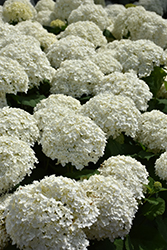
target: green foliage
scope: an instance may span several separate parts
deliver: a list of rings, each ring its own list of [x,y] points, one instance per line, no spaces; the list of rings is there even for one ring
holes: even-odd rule
[[[116,39],[111,32],[107,29],[106,28],[103,32],[103,34],[106,38],[108,42],[112,42],[112,41],[116,40]]]

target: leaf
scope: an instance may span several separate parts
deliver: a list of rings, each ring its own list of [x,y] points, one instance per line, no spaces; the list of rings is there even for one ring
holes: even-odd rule
[[[89,245],[88,250],[103,250],[101,249],[108,250],[122,250],[124,249],[115,248],[115,246],[113,242],[112,242],[108,239],[104,239],[103,241],[99,241],[95,240],[90,241],[90,247]]]
[[[106,28],[103,32],[103,34],[106,38],[108,42],[110,42],[114,40],[116,40],[116,39],[111,32],[107,29]]]
[[[167,114],[167,99],[152,98],[148,103],[149,107],[148,107],[147,111],[150,111],[156,109],[161,111]]]
[[[116,239],[114,242],[115,248],[116,246],[115,250],[123,250],[124,248],[124,241],[121,239]]]
[[[142,211],[143,215],[147,217],[150,220],[152,220],[159,215],[162,215],[165,211],[165,201],[161,198],[159,197],[157,198],[152,197],[148,199],[145,199],[147,202],[143,205],[141,209],[142,209]]]
[[[163,238],[166,242],[167,244],[167,218],[162,218],[162,216],[158,216],[155,221],[156,221],[157,227],[158,227],[158,231],[159,231]]]

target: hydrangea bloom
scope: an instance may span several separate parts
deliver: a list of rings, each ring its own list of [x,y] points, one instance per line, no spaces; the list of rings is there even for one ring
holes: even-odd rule
[[[39,250],[44,249],[48,250],[53,249],[64,249],[68,249],[73,250],[77,249],[86,250],[89,243],[82,229],[93,224],[96,220],[98,214],[98,210],[92,203],[91,199],[88,198],[80,184],[73,180],[65,177],[57,177],[53,176],[46,177],[39,182],[36,181],[29,185],[19,188],[13,195],[6,209],[6,229],[14,244],[16,243],[19,248],[23,249],[34,249]]]
[[[138,208],[137,203],[132,193],[129,189],[125,187],[121,181],[115,179],[111,176],[107,177],[100,175],[92,175],[88,180],[84,180],[82,185],[85,190],[87,194],[92,200],[94,205],[96,205],[99,210],[100,214],[98,217],[96,222],[88,229],[84,230],[89,239],[93,239],[102,240],[108,237],[112,241],[118,237],[122,237],[126,236],[129,232],[131,228],[133,219]]]
[[[35,6],[35,8],[37,12],[42,11],[48,10],[53,11],[54,10],[55,2],[52,0],[41,0],[37,2]]]
[[[103,77],[103,73],[102,73],[97,65],[93,63],[90,59],[81,60],[77,59],[79,60],[65,60],[65,61],[61,63],[60,68],[58,68],[52,80],[50,92],[54,94],[60,94],[60,93],[69,95],[75,97],[80,97],[84,94],[89,95],[89,94],[93,94],[94,86],[100,84]]]
[[[0,108],[2,108],[6,106],[8,106],[6,97],[6,93],[4,92],[0,92]]]
[[[15,137],[11,137],[4,135],[5,136],[0,136],[0,166],[1,164],[0,173],[0,193],[4,193],[4,192],[8,191],[17,184],[22,181],[27,174],[30,175],[32,171],[32,169],[36,167],[35,166],[34,164],[38,162],[36,156],[35,158],[35,153],[27,143]]]
[[[24,110],[19,108],[5,107],[1,109],[0,110],[0,136],[5,135],[17,137],[21,140],[25,141],[26,142],[31,145],[34,145],[37,140],[39,136],[39,130],[37,126],[37,122],[33,116]]]
[[[5,21],[10,23],[23,21],[32,19],[35,17],[36,13],[36,11],[34,7],[30,2],[29,0],[6,0],[3,6],[3,18]]]
[[[133,3],[136,5],[143,6],[147,11],[151,11],[155,12],[160,15],[163,16],[165,9],[166,1],[164,0],[138,0],[140,1]]]
[[[17,94],[17,92],[24,92],[26,93],[28,89],[28,85],[29,79],[24,69],[17,61],[7,57],[0,56],[0,91],[3,92],[8,93],[12,93]]]
[[[49,26],[52,20],[54,20],[54,15],[53,11],[47,10],[43,10],[38,12],[36,18],[34,19],[42,25],[45,26]]]
[[[83,59],[87,57],[90,57],[90,55],[95,54],[95,48],[94,44],[78,36],[70,35],[68,36],[57,41],[57,42],[50,46],[48,50],[46,55],[51,65],[55,68],[59,68],[61,63],[62,62],[68,59],[70,60],[73,59]]]
[[[121,13],[127,9],[123,6],[125,5],[117,4],[108,4],[107,6],[106,4],[105,10],[107,13],[109,18],[113,20],[114,21],[119,13]]]
[[[120,94],[126,96],[130,97],[134,102],[136,106],[139,110],[143,111],[147,110],[148,105],[147,104],[148,102],[153,96],[147,84],[142,80],[140,80],[134,72],[121,73],[119,72],[115,72],[113,73],[108,75],[103,78],[102,83],[100,86],[95,87],[95,90],[97,94],[101,92],[109,91],[116,95]]]
[[[115,156],[113,156],[104,161],[101,166],[98,170],[100,174],[107,177],[107,176],[111,176],[115,178],[115,179],[123,182],[124,186],[131,190],[137,200],[139,200],[144,197],[143,191],[144,192],[145,191],[143,186],[148,184],[148,177],[149,175],[147,171],[145,166],[135,159],[129,156],[119,155]]]
[[[167,55],[162,48],[158,46],[151,41],[141,39],[136,41],[132,41],[128,39],[122,39],[119,41],[115,40],[115,41],[109,43],[105,46],[104,47],[99,49],[99,51],[103,51],[106,49],[112,50],[113,56],[115,58],[122,64],[124,72],[126,72],[130,70],[134,70],[138,75],[140,78],[143,77],[150,75],[154,68],[154,66],[166,65],[167,61]]]
[[[101,46],[105,44],[107,44],[107,40],[100,29],[94,22],[86,20],[87,21],[80,21],[73,23],[69,24],[66,29],[62,32],[61,32],[59,36],[60,38],[64,38],[70,35],[73,35],[78,36],[92,43],[97,47],[97,46]]]
[[[102,31],[110,25],[112,24],[112,20],[108,18],[107,12],[105,10],[101,5],[91,4],[84,4],[86,5],[81,5],[76,9],[74,9],[71,13],[68,18],[68,24],[80,21],[91,21],[95,23]]]
[[[166,152],[162,153],[158,159],[156,160],[155,165],[155,174],[159,176],[159,178],[166,181],[167,179],[167,150]]]
[[[136,107],[132,99],[131,98],[120,95],[115,95],[110,92],[110,93],[105,92],[97,95],[92,98],[83,105],[82,105],[80,110],[80,114],[90,117],[107,135],[107,137],[113,136],[111,137],[115,138],[118,136],[123,132],[127,135],[133,137],[131,138],[135,137],[137,130],[138,132],[139,120],[141,115],[139,110]]]
[[[152,41],[157,45],[163,48],[167,48],[167,24],[166,20],[154,12],[148,11],[146,11],[142,6],[138,6],[134,8],[128,8],[123,12],[118,15],[114,23],[114,27],[113,28],[112,33],[116,39],[121,39],[127,36],[132,40],[147,39]]]
[[[53,121],[50,125],[46,126],[43,132],[42,137],[40,143],[41,143],[43,152],[49,157],[53,160],[56,159],[64,166],[68,163],[70,163],[80,170],[87,166],[89,162],[96,163],[100,157],[104,154],[104,151],[106,143],[106,139],[105,134],[89,117],[85,117],[80,115],[72,114],[68,114],[58,123]]]

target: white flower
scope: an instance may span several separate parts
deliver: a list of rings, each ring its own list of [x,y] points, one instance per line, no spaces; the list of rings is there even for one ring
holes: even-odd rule
[[[11,137],[7,136],[3,135],[5,136],[0,136],[0,167],[1,165],[0,172],[0,193],[4,193],[4,192],[8,191],[17,184],[22,181],[27,174],[30,175],[35,166],[34,164],[38,162],[36,156],[35,158],[35,153],[27,143],[15,137]]]
[[[141,6],[131,8],[127,8],[126,11],[120,13],[117,17],[114,23],[114,27],[112,31],[112,33],[116,39],[121,39],[127,36],[132,40],[147,39],[152,41],[157,45],[163,48],[167,48],[167,24],[166,20],[154,12],[148,11],[147,11]]]
[[[138,0],[140,1],[133,3],[136,5],[143,6],[147,11],[151,11],[155,12],[160,15],[163,16],[165,9],[164,11],[162,2],[164,2],[165,5],[166,1],[167,0]]]
[[[19,108],[5,107],[3,107],[0,111],[0,136],[5,135],[7,135],[11,137],[19,137],[17,138],[26,142],[30,145],[34,145],[37,140],[39,136],[39,130],[37,126],[37,122],[33,116],[24,110]]]
[[[108,18],[107,12],[105,10],[101,5],[91,4],[84,4],[86,5],[81,5],[76,9],[74,9],[71,13],[68,18],[68,22],[69,24],[80,21],[91,21],[95,23],[102,31],[110,25],[112,24],[112,20]]]
[[[105,7],[105,11],[107,12],[109,18],[113,20],[115,20],[118,14],[123,12],[127,9],[123,6],[125,5],[117,4],[109,4]]]
[[[93,94],[94,87],[99,84],[100,84],[103,77],[103,73],[102,73],[97,65],[93,63],[90,59],[81,60],[77,59],[79,60],[65,60],[65,61],[61,63],[60,68],[58,68],[52,80],[50,92],[54,94],[65,94],[69,95],[73,97],[80,97],[85,94],[85,95],[89,95]]]
[[[150,150],[154,152],[158,152],[167,150],[167,115],[162,112],[158,110],[151,110],[153,111],[143,113],[141,116],[141,120],[138,132],[137,131],[136,138],[134,138],[145,146]]]
[[[165,153],[162,153],[158,159],[156,160],[155,164],[154,168],[155,166],[155,173],[158,177],[159,175],[159,178],[166,181],[167,179],[167,152],[163,152]]]
[[[131,138],[135,137],[137,130],[138,132],[139,120],[141,115],[139,110],[136,107],[132,99],[131,98],[120,95],[115,95],[110,92],[110,93],[105,92],[97,95],[92,98],[83,105],[82,105],[79,113],[86,116],[90,117],[107,135],[107,137],[113,136],[111,137],[115,138],[118,136],[123,132],[127,135],[133,137]]]
[[[7,57],[0,56],[0,92],[11,93],[17,94],[17,92],[24,92],[26,93],[28,89],[28,85],[29,79],[24,69],[17,61]]]
[[[6,97],[6,93],[4,92],[0,92],[0,108],[2,108],[8,106]]]
[[[143,191],[144,192],[145,190],[144,185],[148,185],[148,177],[149,175],[147,171],[145,166],[135,159],[129,156],[119,155],[115,156],[113,156],[104,161],[101,166],[98,170],[100,174],[106,177],[111,176],[115,179],[123,182],[124,186],[131,190],[137,200],[139,200],[144,197]]]
[[[163,49],[155,44],[154,42],[147,40],[140,39],[136,41],[132,41],[128,39],[122,39],[119,41],[115,40],[115,41],[109,43],[105,46],[104,47],[99,49],[99,51],[103,51],[107,49],[111,50],[113,54],[113,57],[117,59],[122,65],[123,67],[123,71],[126,72],[130,70],[134,70],[138,75],[141,79],[141,77],[145,77],[150,75],[154,68],[154,66],[166,65],[167,61],[167,55]]]
[[[89,162],[96,163],[101,156],[103,156],[105,148],[106,143],[106,139],[105,134],[90,118],[75,114],[70,113],[64,117],[61,121],[57,122],[53,122],[49,125],[45,127],[43,132],[42,137],[40,142],[42,146],[42,149],[46,156],[50,157],[52,160],[57,159],[64,167],[66,163],[70,163],[80,170],[87,166]]]
[[[80,21],[73,23],[69,24],[65,30],[58,35],[60,38],[64,38],[70,35],[73,35],[78,36],[92,43],[97,47],[102,45],[107,44],[107,40],[100,29],[94,22],[86,20],[87,21]]]
[[[54,14],[53,11],[49,10],[43,10],[38,12],[36,18],[34,19],[42,25],[45,26],[49,26],[51,22],[52,21],[53,21],[55,17],[54,18]]]
[[[35,17],[36,13],[36,11],[34,7],[30,2],[29,0],[6,0],[4,4],[3,5],[3,13],[2,13],[4,21],[11,23],[14,22],[18,22],[32,19]]]
[[[109,91],[116,95],[120,94],[124,96],[130,97],[134,102],[137,108],[142,111],[146,111],[148,106],[148,102],[153,96],[147,84],[142,80],[140,80],[134,72],[128,72],[124,74],[119,72],[112,72],[114,73],[108,75],[103,78],[102,83],[100,86],[95,87],[95,90],[97,94],[101,92]]]
[[[41,0],[37,2],[35,6],[35,8],[37,12],[42,11],[48,10],[53,11],[54,10],[55,2],[52,0]]]
[[[96,220],[98,214],[98,210],[92,203],[91,199],[87,197],[83,189],[79,183],[71,179],[64,177],[57,177],[53,176],[46,177],[39,182],[36,181],[32,184],[20,188],[14,193],[10,202],[6,209],[6,229],[14,244],[16,243],[20,249],[32,249],[39,250],[43,249],[47,250],[54,249],[75,250],[77,249],[86,250],[89,243],[82,229],[93,224]]]
[[[78,36],[70,35],[68,36],[57,41],[57,42],[50,46],[48,50],[46,55],[52,67],[56,68],[56,69],[60,67],[61,62],[66,61],[64,60],[79,59],[84,59],[88,57],[90,57],[90,55],[96,54],[95,52],[95,48],[94,44]]]
[[[112,176],[105,177],[101,175],[92,175],[88,180],[84,180],[82,184],[83,188],[87,193],[88,197],[92,199],[94,205],[96,205],[99,210],[100,214],[98,217],[96,222],[88,229],[87,228],[84,230],[89,239],[93,239],[102,240],[108,237],[112,242],[116,238],[121,237],[121,238],[127,235],[130,231],[135,214],[138,208],[137,203],[131,191],[123,185],[123,183],[119,180],[114,179]]]

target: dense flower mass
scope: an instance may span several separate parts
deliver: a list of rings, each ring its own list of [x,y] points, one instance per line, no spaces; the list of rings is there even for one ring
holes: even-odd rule
[[[156,160],[155,165],[155,174],[159,176],[159,178],[166,181],[167,179],[167,150],[166,152],[162,153],[158,159]]]
[[[123,132],[127,135],[133,137],[131,138],[135,137],[137,130],[138,132],[139,120],[141,115],[139,110],[136,107],[132,99],[131,98],[120,95],[115,95],[110,92],[110,93],[105,92],[97,95],[92,98],[82,106],[80,110],[80,114],[90,117],[107,135],[107,137],[113,136],[111,137],[115,138],[118,136]]]
[[[41,0],[37,2],[35,6],[36,11],[38,12],[48,10],[53,11],[54,10],[55,2],[52,0]]]
[[[6,98],[6,93],[4,92],[0,92],[0,108],[2,108],[8,106]]]
[[[127,9],[123,6],[125,5],[117,4],[107,4],[109,5],[105,6],[105,10],[107,13],[109,18],[115,21],[116,18],[119,13],[121,13]]]
[[[49,157],[53,160],[56,159],[64,166],[68,163],[70,163],[80,170],[87,166],[89,162],[96,163],[101,156],[103,156],[106,143],[106,139],[105,134],[90,118],[79,115],[73,114],[69,114],[62,119],[58,123],[53,121],[50,125],[46,126],[43,132],[42,137],[40,143],[41,143],[43,152]]]
[[[109,158],[103,162],[101,166],[98,170],[100,174],[107,177],[107,176],[111,176],[117,180],[122,181],[125,187],[126,187],[130,190],[131,190],[137,200],[139,200],[144,197],[144,185],[148,185],[148,177],[149,175],[147,171],[145,166],[135,159],[129,156],[119,155],[117,155]]]
[[[30,175],[35,166],[34,164],[37,163],[37,158],[35,157],[35,153],[26,142],[22,141],[15,137],[4,136],[0,136],[0,167],[1,165],[0,172],[0,192],[1,194],[7,191],[8,191],[16,185],[23,180],[26,175]]]
[[[96,222],[88,229],[84,230],[88,238],[89,239],[93,239],[102,240],[108,237],[112,242],[116,238],[126,236],[129,232],[131,228],[134,217],[137,210],[138,209],[137,202],[133,196],[133,193],[127,188],[123,184],[120,180],[117,180],[111,176],[105,177],[101,175],[92,175],[88,180],[84,180],[82,184],[83,188],[87,193],[88,197],[92,199],[94,205],[98,208],[100,213],[98,217]]]
[[[92,204],[91,199],[87,197],[85,192],[79,183],[71,179],[64,177],[56,177],[53,175],[46,177],[39,182],[35,181],[34,183],[20,188],[14,193],[6,210],[6,226],[7,232],[15,245],[15,242],[20,249],[34,249],[39,250],[43,249],[47,250],[54,249],[65,249],[73,250],[77,249],[86,250],[89,243],[82,229],[93,224],[96,220],[98,213],[98,209]],[[18,221],[15,220],[17,216]]]
[[[148,102],[153,96],[148,86],[144,81],[139,79],[136,74],[132,71],[133,72],[120,73],[122,72],[114,72],[104,77],[102,81],[102,84],[96,87],[95,88],[96,93],[104,92],[106,91],[111,92],[116,95],[120,94],[124,96],[130,97],[134,102],[137,108],[142,111],[146,111],[148,106]]]

